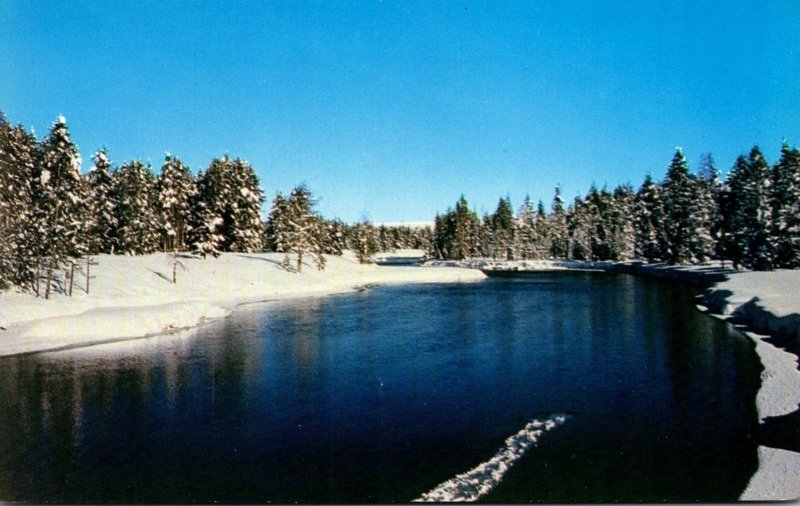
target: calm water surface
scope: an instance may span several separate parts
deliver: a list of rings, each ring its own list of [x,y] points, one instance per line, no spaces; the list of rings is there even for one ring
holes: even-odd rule
[[[485,500],[496,502],[533,501],[736,500],[757,467],[755,397],[761,369],[750,342],[727,325],[697,312],[686,288],[617,274],[556,273],[463,285],[384,287],[358,294],[249,306],[228,318],[179,334],[124,343],[0,359],[0,499],[33,501],[170,502],[323,502],[408,501],[488,459],[529,420],[561,411],[572,415],[566,424],[550,432],[517,463]]]

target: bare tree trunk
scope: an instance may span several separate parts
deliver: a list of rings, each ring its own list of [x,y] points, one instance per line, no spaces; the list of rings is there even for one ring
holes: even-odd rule
[[[37,258],[37,268],[35,280],[35,288],[34,290],[37,297],[41,296],[40,295],[40,288],[41,266],[41,262],[39,258]]]
[[[74,260],[71,261],[70,272],[70,280],[68,293],[69,297],[72,297],[72,293],[74,280],[75,262]]]
[[[172,262],[172,279],[173,285],[177,283],[176,273],[177,267],[177,251],[173,251]]]
[[[90,284],[90,275],[91,257],[87,255],[86,272],[86,292],[87,296],[89,294]]]
[[[53,270],[55,269],[57,264],[58,238],[53,238],[51,246],[53,250],[51,254],[51,258],[48,267],[47,278],[47,282],[45,294],[45,299],[49,299],[51,287]],[[53,224],[58,224],[60,217],[60,201],[57,200],[55,206]]]
[[[47,274],[47,280],[45,294],[45,299],[49,299],[50,292],[52,279],[52,272],[54,268],[55,256],[53,256],[50,260],[48,267]]]
[[[302,270],[302,259],[303,255],[302,251],[299,251],[298,253],[297,268],[298,272],[301,272]]]

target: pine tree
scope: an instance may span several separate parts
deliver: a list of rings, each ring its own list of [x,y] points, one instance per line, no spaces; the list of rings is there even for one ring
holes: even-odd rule
[[[796,147],[790,148],[788,142],[784,141],[781,152],[781,157],[774,167],[771,173],[771,204],[772,208],[771,237],[772,247],[775,253],[775,267],[796,268],[800,267],[800,151]]]
[[[212,248],[224,251],[247,252],[260,251],[263,247],[263,239],[264,231],[260,216],[261,205],[263,198],[256,173],[248,163],[239,159],[232,160],[227,156],[213,160],[207,171],[199,174],[197,180],[197,189],[202,207],[195,210],[195,221],[206,231],[195,235],[207,239],[195,239],[195,244],[199,241],[209,247],[208,238],[219,236],[220,241]]]
[[[555,187],[555,193],[552,204],[552,209],[548,225],[551,248],[549,253],[555,258],[567,258],[569,251],[569,232],[567,224],[567,218],[564,208],[564,201],[561,195],[560,187]]]
[[[633,190],[628,186],[618,186],[612,194],[605,186],[599,192],[593,184],[584,200],[577,199],[573,207],[573,213],[569,213],[569,219],[573,236],[573,258],[602,261],[626,260],[634,257],[634,231],[632,217],[634,201]]]
[[[698,181],[700,188],[700,196],[699,207],[703,209],[704,213],[707,218],[707,224],[711,240],[713,253],[719,258],[725,258],[723,242],[722,238],[723,234],[723,217],[720,210],[720,202],[722,198],[723,186],[719,177],[719,172],[715,166],[713,158],[711,154],[706,154],[701,157],[701,163],[698,172]]]
[[[724,217],[723,237],[724,249],[737,270],[744,260],[747,242],[746,234],[748,218],[747,205],[744,196],[747,192],[749,172],[747,160],[743,154],[736,158],[733,168],[729,171],[725,186],[725,190],[721,198],[720,208]]]
[[[323,246],[325,254],[329,255],[340,256],[343,254],[343,250],[346,249],[346,228],[344,223],[340,219],[325,220],[325,233]]]
[[[117,198],[114,176],[111,163],[106,148],[97,151],[93,157],[94,165],[87,174],[90,190],[90,209],[91,221],[89,233],[90,240],[89,245],[90,254],[107,253],[114,253],[119,250],[119,238],[118,231],[119,225],[116,213]]]
[[[515,257],[525,260],[540,258],[537,255],[536,245],[537,241],[536,230],[536,213],[529,195],[526,196],[518,213],[515,225],[514,243]]]
[[[12,202],[15,192],[15,186],[11,179],[16,175],[11,172],[17,169],[9,163],[9,157],[5,154],[9,140],[11,128],[4,113],[0,110],[0,291],[8,289],[11,285],[14,273],[13,262],[13,240],[10,236],[13,225],[11,215],[14,208]]]
[[[191,219],[191,200],[196,192],[196,187],[189,168],[182,163],[180,159],[167,154],[156,187],[158,193],[159,217],[161,224],[161,244],[164,251],[185,251],[188,246],[187,241]]]
[[[35,137],[26,131],[22,125],[12,128],[0,111],[0,289],[4,289],[13,284],[36,292],[37,287],[34,283],[39,265],[39,259],[43,246],[40,235],[36,234],[33,203],[34,182],[38,179],[41,151]]]
[[[652,177],[648,174],[636,195],[633,207],[634,245],[634,257],[646,259],[649,263],[661,261],[665,258],[666,245],[663,239],[665,235],[663,231],[663,211],[660,187],[655,184]]]
[[[286,268],[291,268],[291,254],[296,255],[296,270],[301,273],[302,269],[304,256],[311,256],[319,270],[324,270],[326,262],[324,255],[324,221],[313,209],[316,203],[310,190],[304,184],[294,188],[289,198],[286,202],[286,223],[285,241],[283,248],[286,254],[284,264]]]
[[[736,269],[740,263],[742,255],[736,240],[736,210],[737,204],[735,200],[731,185],[730,176],[727,181],[723,182],[717,196],[716,207],[719,221],[715,249],[724,266],[726,260],[730,260]],[[739,157],[744,161],[743,157]]]
[[[741,265],[758,270],[771,269],[773,264],[773,253],[770,241],[771,221],[772,215],[769,204],[770,194],[770,173],[769,168],[757,145],[751,150],[749,157],[739,156],[729,176],[727,184],[730,192],[729,226],[732,239],[729,248],[735,266]]]
[[[494,231],[491,222],[492,218],[490,214],[484,213],[478,222],[477,243],[479,246],[476,256],[491,258],[497,258],[495,238],[494,237]]]
[[[115,189],[117,196],[117,205],[116,212],[119,235],[119,252],[130,255],[137,255],[154,253],[159,250],[160,228],[160,222],[158,214],[158,196],[155,185],[155,178],[150,167],[138,161],[132,161],[122,166],[115,174]]]
[[[543,202],[539,200],[535,217],[534,228],[534,241],[533,248],[534,254],[533,258],[538,259],[542,259],[551,257],[553,249],[552,244],[552,235],[549,217],[547,216]]]
[[[365,216],[355,227],[355,239],[354,250],[360,263],[365,264],[372,263],[372,258],[374,254],[378,252],[379,246],[378,238],[374,227]]]
[[[235,185],[235,197],[236,205],[235,230],[230,247],[230,251],[255,252],[263,249],[263,229],[264,225],[261,219],[261,205],[264,200],[259,184],[259,179],[254,169],[247,162],[237,158],[233,162],[233,170]]]
[[[39,251],[47,260],[46,275],[45,298],[49,298],[52,285],[55,280],[55,271],[64,264],[74,262],[89,251],[88,229],[89,217],[89,184],[81,177],[80,170],[81,161],[77,148],[70,137],[66,121],[63,117],[59,117],[42,143],[42,170],[33,194],[34,213],[33,222],[41,235],[43,244]]]
[[[678,148],[668,169],[667,175],[662,187],[662,207],[664,211],[664,226],[666,249],[666,260],[672,264],[685,264],[705,261],[709,257],[712,246],[708,223],[709,221],[702,206],[700,187],[696,179],[689,173],[688,164],[682,150]]]
[[[434,225],[431,243],[428,251],[427,256],[438,259],[447,259],[449,252],[447,248],[451,240],[449,236],[450,229],[448,216],[451,210],[451,208],[445,215],[441,215],[437,212],[434,219]]]
[[[754,213],[748,240],[746,261],[750,267],[759,270],[772,269],[774,253],[769,238],[772,226],[771,222],[770,197],[770,172],[769,165],[756,145],[751,151],[748,158],[748,163],[752,177],[748,201]]]
[[[466,198],[462,194],[456,204],[455,209],[449,208],[444,215],[437,215],[434,224],[433,252],[437,258],[456,260],[463,260],[481,254],[481,224],[475,212],[469,209]]]
[[[585,201],[576,196],[573,202],[566,213],[568,233],[569,246],[567,254],[567,258],[578,260],[594,260],[593,247],[595,242],[594,235],[598,217],[596,208],[594,204],[594,199],[591,198],[592,192],[596,193],[596,189],[593,185]]]
[[[221,254],[224,239],[221,233],[223,218],[211,209],[206,199],[212,191],[204,172],[200,171],[196,179],[196,192],[189,198],[191,211],[188,232],[188,243],[192,252],[204,258],[210,255],[216,258]]]
[[[462,194],[456,204],[453,216],[453,243],[451,249],[453,254],[452,259],[463,260],[477,255],[480,249],[479,232],[480,223],[475,212],[470,210],[466,198]]]
[[[393,239],[386,226],[380,225],[377,230],[378,238],[378,242],[380,251],[391,251],[395,249],[395,246],[393,242]]]
[[[611,228],[611,236],[609,242],[611,254],[610,258],[614,260],[629,260],[635,257],[635,239],[633,215],[634,204],[635,198],[632,187],[628,184],[619,186],[613,191],[613,201],[609,219]]]
[[[509,196],[505,198],[500,198],[495,212],[484,222],[488,228],[490,245],[485,249],[492,258],[500,258],[508,260],[514,260],[514,241],[515,221]]]
[[[587,201],[590,205],[589,207],[593,214],[593,218],[594,226],[591,235],[591,251],[593,260],[617,260],[617,254],[615,250],[615,225],[613,221],[614,207],[615,202],[611,193],[605,186],[599,192],[593,185],[587,197]]]
[[[273,201],[271,209],[267,221],[265,229],[266,233],[266,246],[268,250],[280,253],[284,253],[288,252],[288,244],[289,218],[290,220],[288,201],[283,197],[281,193],[277,193]]]

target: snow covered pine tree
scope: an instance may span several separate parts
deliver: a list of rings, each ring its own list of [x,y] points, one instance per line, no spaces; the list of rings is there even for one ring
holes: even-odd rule
[[[80,170],[81,161],[76,146],[72,143],[66,121],[62,115],[53,125],[49,134],[42,143],[42,167],[39,180],[33,195],[34,213],[32,224],[40,237],[37,252],[46,258],[46,273],[45,298],[49,298],[52,285],[58,281],[55,276],[57,269],[68,263],[72,264],[88,252],[89,187],[87,181],[81,177]],[[63,279],[62,290],[71,291],[72,275],[68,279]]]
[[[116,212],[118,197],[116,193],[115,180],[111,167],[111,163],[106,148],[97,151],[93,157],[94,165],[87,174],[90,188],[90,211],[91,221],[89,231],[89,254],[108,253],[114,253],[119,250],[118,220]]]
[[[700,185],[695,177],[689,173],[688,165],[681,148],[677,148],[663,184],[661,193],[665,236],[665,242],[667,246],[666,259],[670,264],[682,264],[702,262],[709,258],[712,250],[711,237],[709,227],[709,218],[703,204]]]
[[[37,273],[39,266],[39,250],[42,242],[31,225],[33,222],[33,182],[38,176],[40,153],[39,145],[33,135],[25,131],[22,124],[12,128],[0,111],[0,289],[5,289],[12,285],[19,286],[38,294]]]
[[[161,173],[156,184],[156,189],[158,194],[159,218],[161,225],[161,245],[164,252],[173,252],[186,251],[189,226],[191,218],[191,200],[196,192],[195,182],[188,167],[183,164],[179,158],[166,154]]]

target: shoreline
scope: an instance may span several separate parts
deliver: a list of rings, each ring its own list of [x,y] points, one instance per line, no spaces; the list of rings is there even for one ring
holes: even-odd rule
[[[800,341],[800,319],[797,271],[773,271],[766,273],[741,272],[715,285],[703,298],[702,304],[711,315],[737,326],[755,345],[755,350],[764,369],[761,374],[761,386],[757,394],[756,403],[761,425],[769,419],[797,413],[800,402],[800,378],[798,348]],[[778,501],[797,500],[800,496],[800,453],[759,444],[758,451],[759,467],[740,497],[744,501]]]
[[[303,273],[287,271],[281,268],[282,253],[240,254],[228,253],[216,258],[203,259],[183,258],[184,272],[179,271],[177,285],[170,282],[171,265],[165,253],[135,257],[99,255],[99,266],[93,269],[92,293],[75,290],[72,299],[59,292],[48,300],[17,292],[0,293],[0,357],[95,345],[103,342],[133,340],[193,327],[208,321],[226,317],[241,305],[308,297],[352,293],[378,284],[467,283],[486,279],[482,273],[468,269],[436,269],[425,267],[388,267],[359,264],[354,257],[327,257],[328,267],[324,272],[304,263]]]

